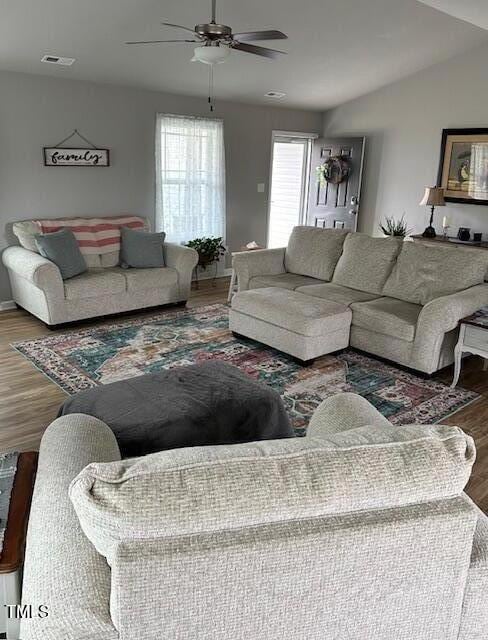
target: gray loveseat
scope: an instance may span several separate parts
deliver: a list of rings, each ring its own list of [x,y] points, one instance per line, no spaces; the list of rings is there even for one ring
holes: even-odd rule
[[[21,640],[302,640],[351,640],[407,638],[418,640],[485,640],[488,636],[488,520],[463,492],[475,457],[473,441],[455,426],[393,426],[364,399],[351,393],[326,399],[312,417],[307,437],[227,446],[179,449],[121,461],[115,438],[104,422],[79,413],[57,419],[47,430],[42,440],[27,539],[22,603],[48,606],[49,617],[22,620]]]
[[[429,374],[452,363],[454,359],[454,348],[457,341],[459,320],[488,304],[488,286],[485,282],[488,265],[488,251],[455,246],[441,247],[390,238],[374,238],[361,233],[351,233],[342,230],[295,227],[286,248],[260,250],[233,254],[233,266],[237,276],[239,291],[234,301],[231,315],[237,331],[258,339],[279,335],[281,326],[273,327],[274,318],[287,306],[286,296],[269,294],[239,298],[239,293],[250,290],[276,288],[291,290],[301,294],[288,303],[290,308],[309,305],[312,316],[319,299],[350,309],[352,317],[349,335],[339,348],[349,345]],[[266,306],[266,297],[272,299],[266,327],[249,309]],[[284,341],[289,347],[282,350],[292,353],[293,333],[300,330],[290,317]],[[252,326],[256,335],[241,330],[241,326]],[[318,333],[312,331],[310,340],[316,342]],[[281,309],[276,301],[277,296],[281,298]]]
[[[39,254],[34,241],[34,235],[40,232],[35,220],[13,223],[13,233],[17,236],[20,246],[10,246],[3,252],[2,259],[8,271],[14,301],[20,306],[39,318],[48,325],[52,326],[100,316],[153,307],[166,304],[186,302],[190,292],[192,273],[198,259],[197,252],[190,248],[170,243],[164,243],[163,248],[165,267],[146,269],[124,269],[119,266],[119,250],[107,253],[84,255],[89,270],[82,274],[64,281],[58,268],[54,263]],[[145,230],[149,230],[149,221],[143,217]],[[79,219],[88,225],[93,218]]]

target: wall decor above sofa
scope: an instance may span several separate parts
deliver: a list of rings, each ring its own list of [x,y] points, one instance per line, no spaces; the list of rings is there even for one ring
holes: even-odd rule
[[[464,129],[444,129],[442,135],[441,151],[438,178],[438,185],[445,190],[445,200],[449,202],[484,205],[488,205],[488,128],[468,128]]]
[[[108,149],[103,148],[99,148],[91,142],[75,129],[71,134],[53,147],[43,147],[44,166],[55,167],[108,167],[110,164],[110,153]],[[67,147],[63,146],[66,142],[76,136],[89,146],[77,147]]]

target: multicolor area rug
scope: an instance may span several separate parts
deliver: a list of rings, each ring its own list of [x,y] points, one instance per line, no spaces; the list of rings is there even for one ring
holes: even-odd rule
[[[453,390],[441,382],[421,378],[369,357],[350,351],[321,358],[311,367],[302,367],[284,354],[249,340],[237,340],[228,330],[228,306],[218,304],[190,310],[163,312],[153,316],[121,321],[96,327],[75,330],[12,345],[69,394],[94,386],[174,367],[184,366],[212,359],[220,359],[238,367],[252,377],[276,389],[282,396],[298,434],[303,434],[314,410],[323,399],[334,394],[348,391],[358,393],[367,399],[395,424],[432,423],[439,421],[478,398],[477,394],[458,388]]]

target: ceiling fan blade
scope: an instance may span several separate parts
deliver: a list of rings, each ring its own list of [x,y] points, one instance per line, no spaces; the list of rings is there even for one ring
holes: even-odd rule
[[[234,49],[241,51],[250,53],[264,57],[272,59],[280,58],[278,57],[286,52],[276,50],[268,48],[258,46],[250,44],[242,43],[237,41],[233,41],[231,45]]]
[[[289,37],[282,32],[277,30],[265,30],[261,31],[257,31],[238,33],[233,34],[233,37],[240,41],[247,41],[270,40],[286,39]]]
[[[194,29],[190,28],[184,26],[171,23],[163,22],[161,22],[162,25],[180,29],[190,32],[196,37],[200,39],[200,40],[205,39],[200,34],[196,33]]]
[[[195,43],[200,44],[200,40],[158,40],[154,41],[135,41],[125,42],[126,45],[134,45],[147,44],[170,43]]]

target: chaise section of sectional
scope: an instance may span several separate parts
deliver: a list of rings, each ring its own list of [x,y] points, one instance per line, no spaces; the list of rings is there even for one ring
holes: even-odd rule
[[[236,334],[258,341],[294,357],[303,363],[309,364],[317,357],[343,349],[348,346],[351,312],[347,306],[278,287],[270,287],[238,292],[233,298],[229,318],[229,328]]]

